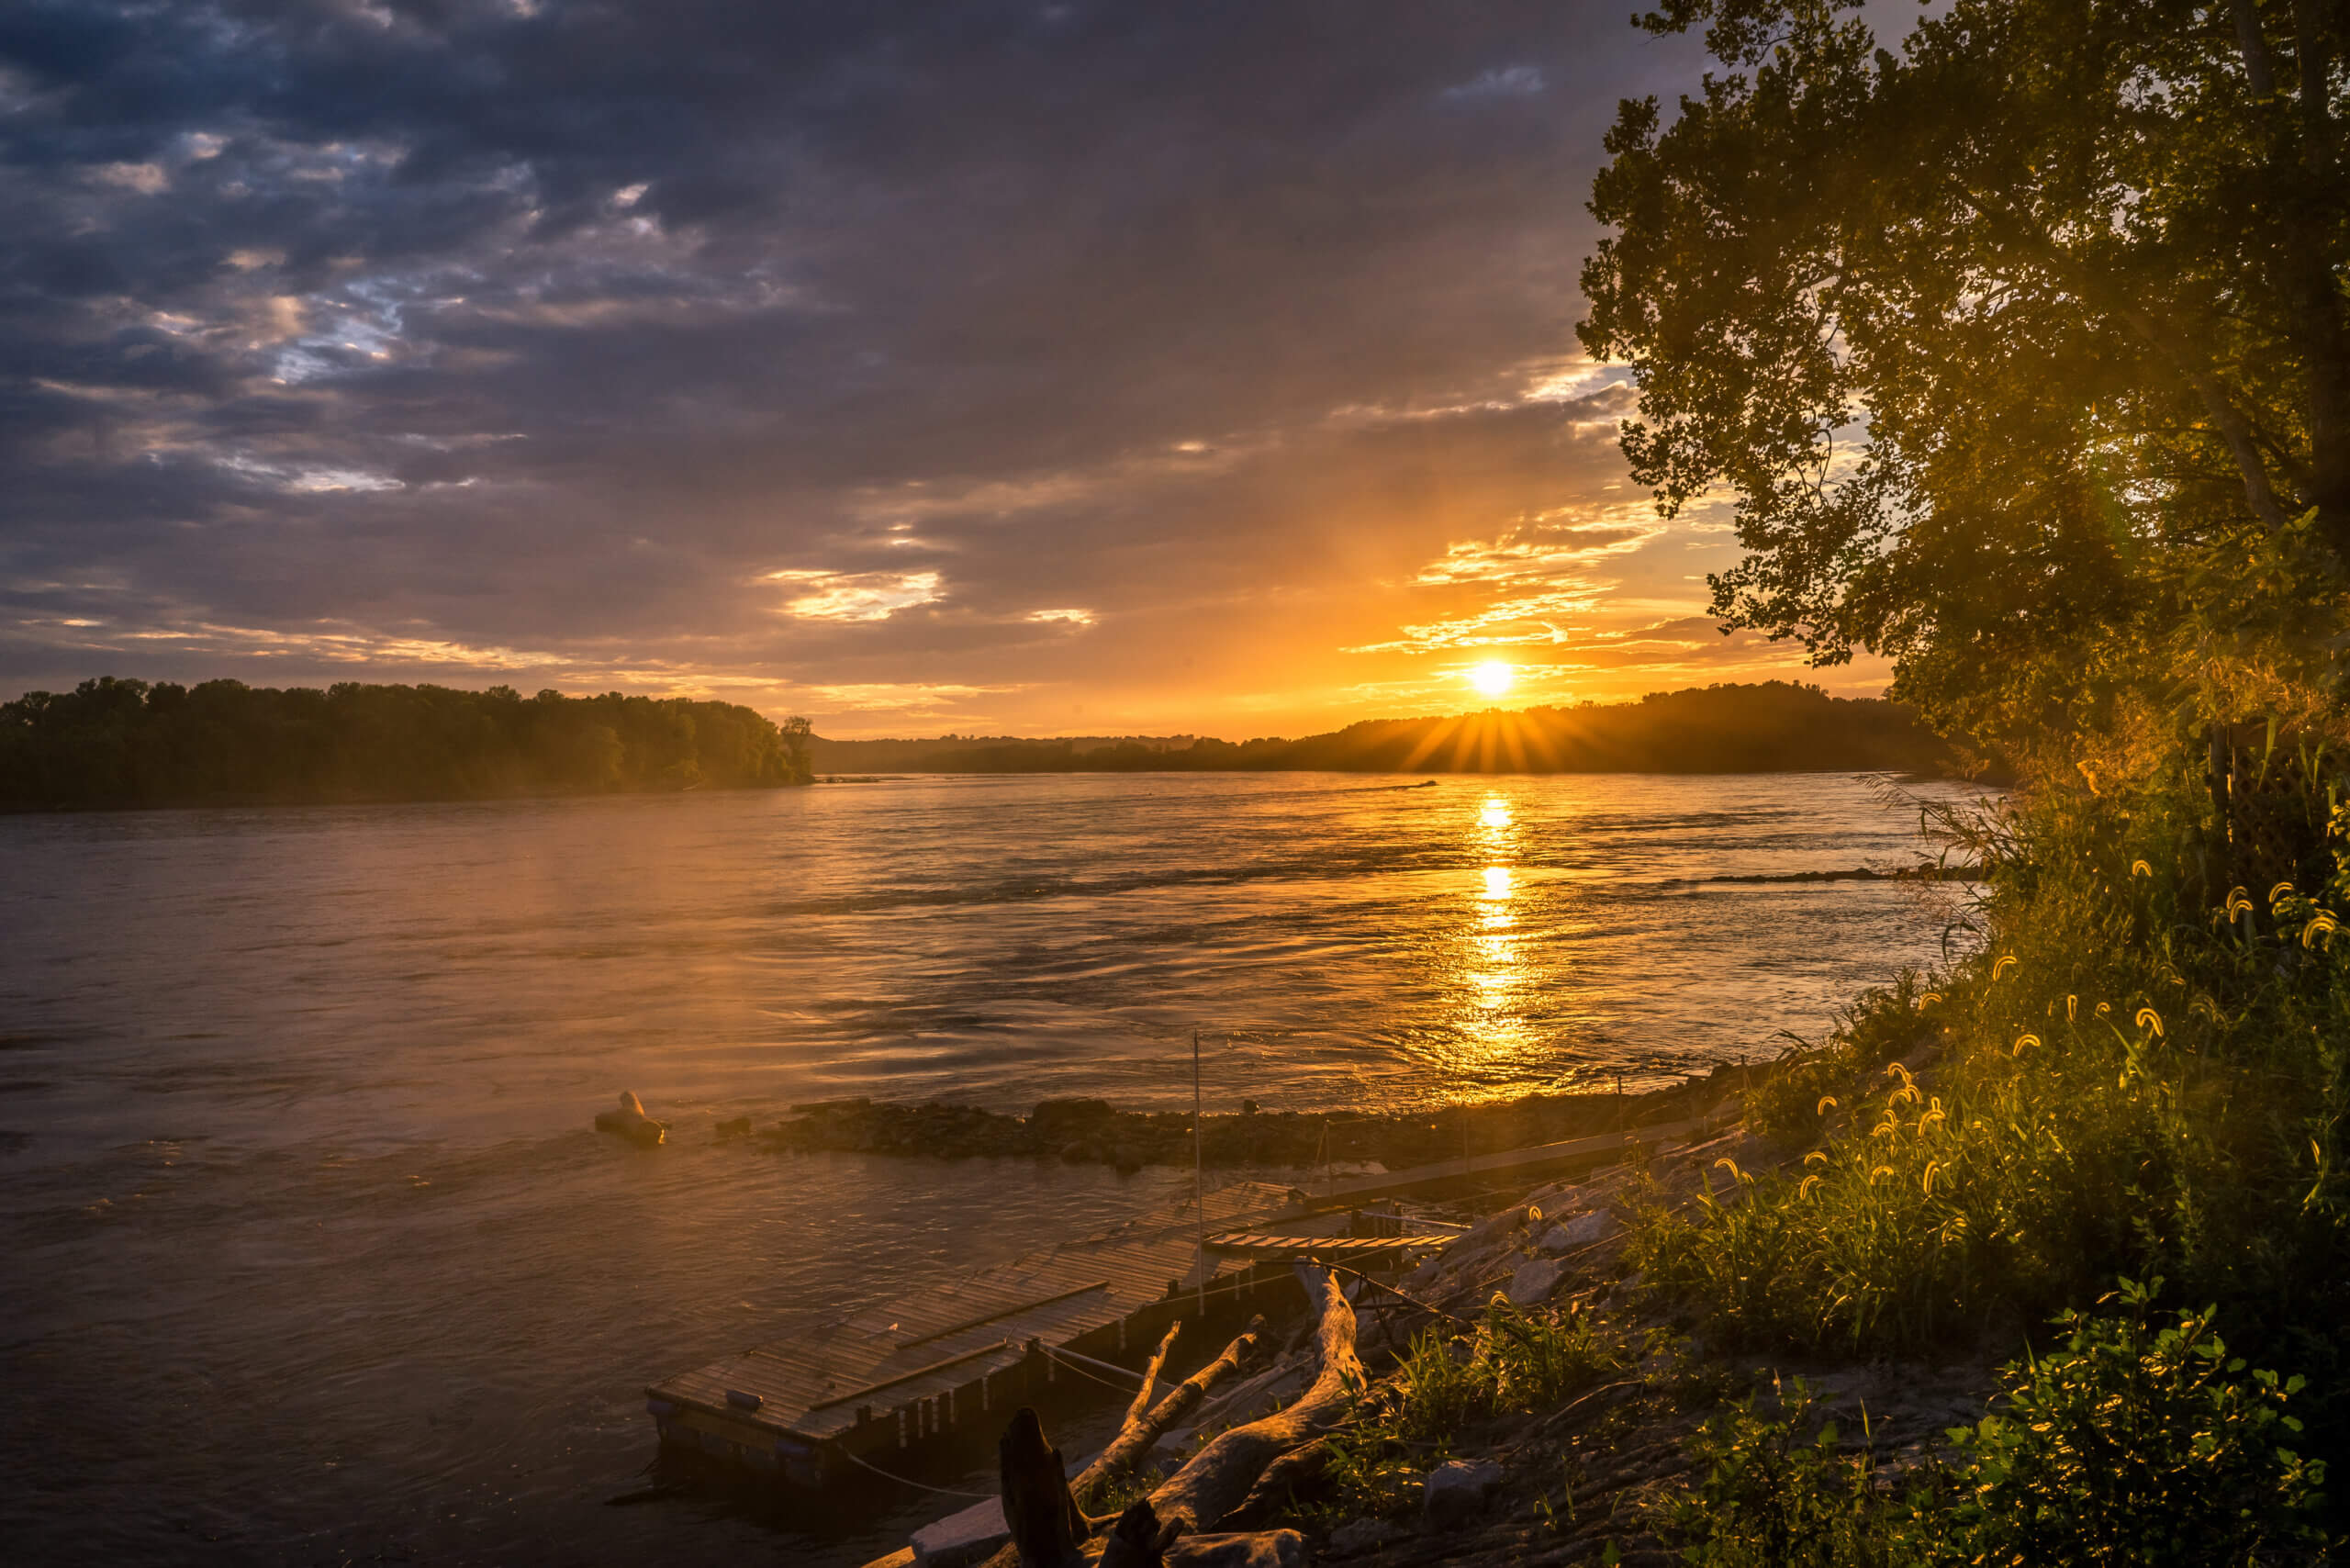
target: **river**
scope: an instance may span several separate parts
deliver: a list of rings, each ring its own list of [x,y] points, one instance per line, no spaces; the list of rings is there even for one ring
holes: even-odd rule
[[[1707,880],[1907,864],[1921,854],[1916,803],[1974,791],[1846,775],[1393,779],[1295,774],[900,778],[790,791],[463,804],[9,816],[0,830],[0,1538],[23,1562],[856,1562],[896,1542],[887,1521],[845,1538],[798,1536],[707,1499],[605,1509],[651,1455],[643,1383],[815,1318],[1188,1192],[1189,1172],[773,1154],[713,1138],[714,1122],[839,1094],[967,1100],[1006,1111],[1075,1093],[1136,1107],[1189,1107],[1192,1031],[1202,1030],[1210,1109],[1425,1105],[1577,1083],[1639,1083],[1779,1049],[1783,1030],[1816,1036],[1852,991],[1940,954],[1952,894],[1903,883]],[[639,1152],[587,1128],[622,1087],[674,1125],[668,1147]]]

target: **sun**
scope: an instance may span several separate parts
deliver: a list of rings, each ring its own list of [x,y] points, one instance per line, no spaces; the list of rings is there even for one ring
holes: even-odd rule
[[[1488,697],[1498,697],[1507,692],[1515,683],[1517,672],[1512,665],[1503,661],[1492,660],[1479,664],[1469,674],[1470,682],[1479,692]]]

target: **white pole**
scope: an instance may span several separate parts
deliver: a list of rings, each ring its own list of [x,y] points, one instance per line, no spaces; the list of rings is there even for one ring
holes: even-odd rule
[[[1197,1221],[1197,1269],[1198,1272],[1197,1301],[1198,1316],[1203,1324],[1205,1316],[1204,1297],[1206,1274],[1203,1170],[1203,1123],[1202,1117],[1201,1058],[1200,1033],[1195,1027],[1193,1034],[1195,1178],[1195,1206]]]

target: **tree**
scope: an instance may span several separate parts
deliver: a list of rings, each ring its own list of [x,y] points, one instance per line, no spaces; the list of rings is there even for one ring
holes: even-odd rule
[[[1834,664],[1864,646],[1896,660],[1896,689],[1940,722],[1999,734],[2083,717],[2117,649],[2188,613],[2192,562],[2215,550],[2281,561],[2308,595],[2336,600],[2350,552],[2350,188],[2344,172],[2344,63],[2350,9],[2330,0],[1959,0],[1918,22],[1897,54],[1880,48],[1851,0],[1670,0],[1639,24],[1655,34],[1699,28],[1721,66],[1668,125],[1654,98],[1622,104],[1590,206],[1616,231],[1584,264],[1587,350],[1633,365],[1642,400],[1623,448],[1667,516],[1728,487],[1746,559],[1711,582],[1725,622],[1803,640],[1815,663]]]

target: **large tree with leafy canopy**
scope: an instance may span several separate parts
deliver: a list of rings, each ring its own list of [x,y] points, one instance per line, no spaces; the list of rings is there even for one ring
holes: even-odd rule
[[[1816,662],[1837,663],[1863,646],[1894,657],[1897,688],[1943,722],[2005,736],[2082,716],[2097,672],[2197,610],[2194,563],[2224,554],[2322,618],[2334,613],[2350,553],[2350,210],[2343,135],[2350,6],[2337,0],[1960,0],[1921,15],[1897,51],[1882,47],[1853,0],[1670,0],[1639,24],[1658,34],[1701,28],[1720,67],[1670,116],[1652,99],[1623,104],[1591,207],[1614,231],[1584,266],[1587,350],[1635,366],[1642,400],[1623,438],[1634,472],[1669,513],[1725,490],[1734,496],[1743,561],[1713,580],[1716,612],[1731,623],[1803,639]]]

